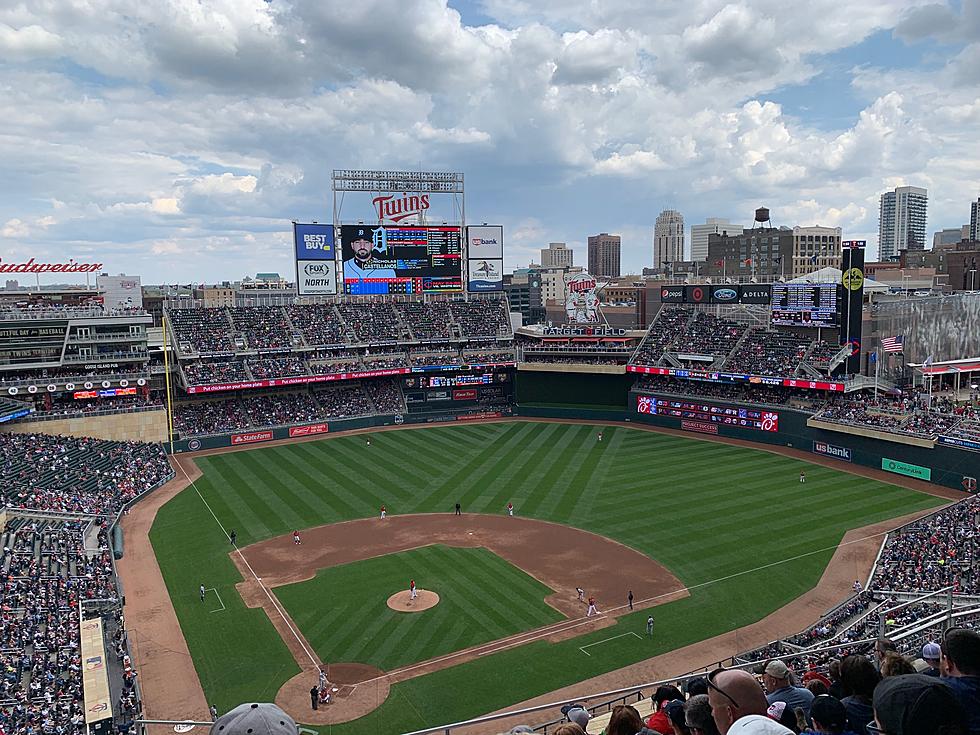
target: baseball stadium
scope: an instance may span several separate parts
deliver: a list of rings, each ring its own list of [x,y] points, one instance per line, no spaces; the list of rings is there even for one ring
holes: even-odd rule
[[[815,281],[676,279],[641,288],[629,307],[586,271],[564,276],[562,294],[541,319],[526,318],[503,285],[504,228],[466,223],[461,205],[440,224],[426,218],[430,195],[462,199],[462,175],[338,170],[332,224],[294,223],[296,279],[285,288],[176,288],[138,305],[113,303],[97,289],[22,294],[0,303],[0,444],[3,472],[3,689],[0,716],[3,732],[204,732],[215,717],[244,703],[272,702],[313,734],[550,732],[573,717],[589,733],[602,733],[619,705],[630,704],[653,723],[720,666],[772,679],[837,680],[840,661],[896,653],[912,662],[951,628],[973,628],[980,619],[976,482],[980,475],[979,296],[975,291],[901,301],[879,298],[865,272],[863,241],[843,242],[840,269]],[[336,192],[361,192],[384,200],[370,226],[340,208]],[[632,309],[629,324],[607,316]]]

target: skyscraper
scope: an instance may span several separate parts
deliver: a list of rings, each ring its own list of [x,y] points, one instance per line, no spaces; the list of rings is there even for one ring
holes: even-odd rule
[[[593,276],[602,277],[620,277],[621,238],[617,235],[611,235],[604,232],[597,235],[588,237],[588,270]]]
[[[975,242],[980,241],[980,197],[975,202],[971,202],[971,214],[970,221],[969,240]]]
[[[927,190],[919,187],[905,186],[882,194],[880,201],[879,232],[879,261],[893,260],[904,250],[924,250],[925,241],[927,206]]]
[[[706,261],[708,256],[708,234],[725,234],[732,235],[741,234],[743,229],[742,225],[734,224],[723,218],[707,218],[705,223],[692,225],[691,232],[691,261]]]
[[[685,232],[683,215],[678,210],[666,209],[661,212],[656,221],[654,231],[653,254],[653,268],[664,268],[666,263],[675,263],[684,259],[684,246]]]
[[[569,267],[573,265],[573,250],[567,247],[565,243],[549,243],[548,248],[542,248],[540,252],[541,256],[541,264],[545,267]]]

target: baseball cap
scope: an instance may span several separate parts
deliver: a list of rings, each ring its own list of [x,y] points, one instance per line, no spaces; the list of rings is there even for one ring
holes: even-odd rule
[[[738,719],[728,730],[728,735],[792,735],[793,731],[765,715],[748,715]]]
[[[817,721],[824,728],[832,730],[838,729],[842,731],[846,726],[847,715],[844,705],[835,697],[828,695],[820,695],[812,701],[809,715],[811,719]]]
[[[296,722],[279,707],[271,703],[247,703],[238,706],[217,719],[213,724],[210,731],[211,735],[298,735],[298,728]]]
[[[924,645],[922,649],[922,658],[926,660],[939,660],[941,657],[941,648],[938,643],[930,642]]]
[[[681,727],[685,727],[685,717],[684,702],[679,700],[673,700],[665,704],[664,711],[668,718],[672,723]]]
[[[566,716],[567,716],[570,711],[574,709],[584,709],[584,705],[580,703],[570,703],[572,704],[567,704],[561,707],[561,713]]]
[[[941,727],[956,723],[965,728],[966,716],[964,710],[954,696],[950,688],[939,679],[920,674],[908,674],[884,678],[874,691],[873,702],[875,716],[884,731],[892,735],[916,735],[939,732]]]
[[[786,679],[789,675],[789,670],[786,664],[780,660],[772,660],[765,665],[764,673],[777,679]]]

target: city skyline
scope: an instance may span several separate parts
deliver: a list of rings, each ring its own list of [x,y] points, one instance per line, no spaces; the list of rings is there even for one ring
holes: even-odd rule
[[[757,205],[771,208],[775,225],[841,227],[845,238],[869,241],[869,259],[876,259],[880,193],[910,184],[929,190],[927,244],[935,232],[967,223],[980,190],[980,9],[975,3],[855,2],[842,24],[838,4],[822,0],[790,13],[771,0],[733,4],[716,0],[697,5],[566,2],[546,7],[522,2],[421,0],[411,15],[392,0],[374,0],[353,16],[339,0],[282,4],[253,0],[190,6],[180,2],[133,9],[114,0],[100,0],[70,10],[46,3],[0,9],[0,67],[9,107],[0,149],[6,164],[0,208],[0,258],[5,263],[25,260],[102,262],[109,273],[134,273],[164,281],[236,279],[262,271],[291,272],[290,221],[330,221],[330,172],[334,167],[463,171],[467,182],[466,211],[472,221],[504,225],[506,270],[528,263],[550,242],[565,242],[583,256],[588,232],[621,234],[623,272],[651,266],[650,239],[657,211],[675,208],[692,224],[714,217],[746,223]]]

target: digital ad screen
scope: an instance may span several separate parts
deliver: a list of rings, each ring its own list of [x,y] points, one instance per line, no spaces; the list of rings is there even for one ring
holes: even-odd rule
[[[462,239],[460,227],[447,226],[424,226],[342,225],[341,230],[341,255],[343,263],[343,291],[348,294],[404,294],[457,292],[462,290]]]

